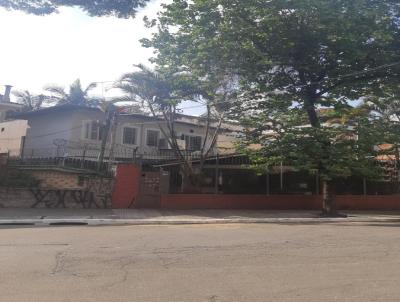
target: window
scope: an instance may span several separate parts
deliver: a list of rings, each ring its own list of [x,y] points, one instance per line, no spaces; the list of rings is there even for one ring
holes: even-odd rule
[[[200,136],[195,136],[185,135],[185,146],[186,150],[195,151],[200,151],[201,149],[202,141],[202,137]]]
[[[92,122],[91,125],[90,139],[94,140],[98,140],[100,139],[99,130],[100,127],[99,127],[98,123],[94,122]]]
[[[89,139],[90,137],[90,127],[91,129],[90,125],[92,124],[89,123],[85,123],[85,139]]]
[[[147,146],[151,146],[156,147],[158,146],[159,136],[159,131],[155,130],[147,130],[146,143]]]
[[[101,140],[102,136],[102,128],[100,124],[96,121],[88,121],[90,122],[86,122],[84,126],[85,132],[85,136],[84,134],[85,139],[96,140]]]
[[[137,129],[135,128],[128,127],[124,127],[123,130],[123,144],[125,144],[136,145],[137,133]]]

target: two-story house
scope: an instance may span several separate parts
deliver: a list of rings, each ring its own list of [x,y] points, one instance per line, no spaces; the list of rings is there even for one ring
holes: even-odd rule
[[[50,157],[60,157],[64,156],[79,157],[96,160],[100,153],[102,133],[106,118],[104,112],[97,108],[93,108],[69,105],[63,105],[25,113],[14,114],[12,120],[27,121],[28,128],[22,140],[20,155],[25,158]],[[164,134],[169,134],[164,120],[160,118],[139,114],[119,113],[111,131],[106,147],[106,157],[110,156],[110,149],[114,159],[127,159],[137,156],[149,159],[172,158],[174,155]],[[180,148],[182,151],[194,154],[200,150],[204,142],[205,136],[205,122],[203,118],[184,115],[178,115],[175,124],[175,130]],[[234,131],[239,130],[237,126],[225,124],[220,128],[217,144],[210,154],[233,152],[235,138]],[[211,143],[211,136],[209,135],[205,145]],[[211,132],[216,130],[212,127]]]

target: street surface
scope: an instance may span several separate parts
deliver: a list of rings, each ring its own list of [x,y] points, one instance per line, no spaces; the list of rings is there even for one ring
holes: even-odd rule
[[[195,301],[215,302],[228,301],[319,301],[400,301],[400,223],[325,223],[321,224],[255,224],[136,226],[22,227],[0,227],[0,302],[77,302],[160,301],[182,302]]]

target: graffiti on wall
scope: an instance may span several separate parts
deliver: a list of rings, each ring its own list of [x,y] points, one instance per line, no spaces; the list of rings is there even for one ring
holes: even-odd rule
[[[33,208],[39,207],[54,208],[111,208],[111,200],[113,185],[113,180],[109,178],[95,177],[86,177],[84,186],[81,188],[66,188],[62,189],[44,188],[32,188],[30,190],[34,197],[35,201],[31,206]]]

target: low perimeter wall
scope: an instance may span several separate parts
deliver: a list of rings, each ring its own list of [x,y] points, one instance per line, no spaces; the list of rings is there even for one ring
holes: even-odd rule
[[[318,195],[272,195],[268,196],[262,195],[227,195],[205,194],[170,194],[161,196],[161,208],[170,209],[260,209],[283,210],[320,210],[322,206],[322,196]],[[336,198],[338,209],[343,210],[400,210],[400,195],[372,195],[368,196],[348,195],[338,195]]]

